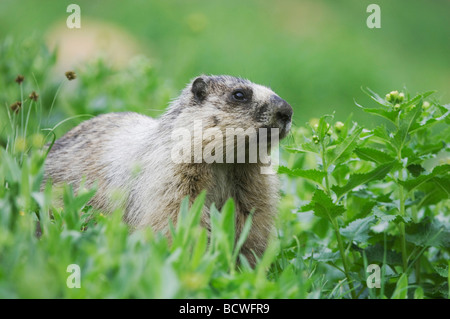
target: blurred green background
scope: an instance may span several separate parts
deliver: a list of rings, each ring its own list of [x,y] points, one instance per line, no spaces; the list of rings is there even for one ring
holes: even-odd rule
[[[353,100],[367,105],[369,100],[360,89],[366,86],[383,95],[392,90],[405,88],[414,95],[417,91],[438,90],[437,96],[444,103],[449,100],[450,78],[450,21],[448,17],[450,10],[450,0],[390,1],[386,0],[368,1],[357,0],[335,1],[331,0],[297,1],[292,0],[270,1],[256,0],[236,1],[150,1],[146,0],[114,1],[76,1],[81,8],[81,30],[67,28],[65,22],[69,14],[65,8],[74,1],[34,0],[0,0],[0,40],[9,39],[15,43],[17,56],[0,52],[2,80],[0,86],[4,86],[18,74],[23,74],[29,79],[33,78],[23,69],[24,63],[14,63],[15,59],[27,53],[27,39],[31,36],[49,44],[58,43],[65,51],[59,53],[58,60],[66,60],[60,68],[69,67],[74,60],[80,60],[74,69],[80,68],[97,53],[104,51],[106,58],[116,69],[129,68],[128,62],[133,55],[142,55],[148,58],[159,81],[154,90],[164,90],[163,98],[145,99],[145,86],[122,84],[128,88],[123,102],[125,110],[132,100],[130,107],[153,116],[159,114],[152,109],[164,109],[166,105],[148,105],[152,103],[167,104],[170,98],[174,98],[189,80],[199,74],[228,74],[245,77],[251,80],[271,87],[294,107],[296,125],[302,125],[311,118],[335,111],[338,118],[345,118],[352,111],[356,120],[365,122],[364,113],[355,108]],[[369,29],[366,25],[367,7],[371,2],[381,6],[381,29]],[[7,106],[19,98],[12,93],[1,94],[1,103]],[[56,89],[47,94],[41,93],[48,109]],[[80,111],[64,112],[55,121]],[[61,80],[61,75],[53,75],[53,83]],[[43,52],[28,52],[35,58]],[[98,112],[118,109],[105,107]],[[119,81],[134,81],[132,76]],[[47,84],[39,83],[43,91]],[[81,111],[92,112],[92,107]],[[103,79],[114,74],[109,72]],[[57,101],[55,109],[61,108]]]

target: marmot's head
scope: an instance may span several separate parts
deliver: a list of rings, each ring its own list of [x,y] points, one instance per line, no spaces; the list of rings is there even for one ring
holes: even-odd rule
[[[277,141],[272,138],[284,138],[290,130],[293,111],[292,107],[269,88],[255,84],[247,80],[230,76],[207,76],[203,75],[196,78],[186,87],[178,98],[171,105],[168,111],[163,117],[162,124],[164,128],[175,130],[178,136],[180,128],[191,133],[187,134],[194,139],[186,138],[184,142],[190,145],[192,141],[200,139],[203,146],[203,157],[205,152],[216,158],[221,158],[230,149],[237,151],[242,146],[246,150],[252,146],[262,146],[261,141],[266,141],[264,149],[269,150],[272,143]],[[203,127],[201,135],[195,133],[199,126]],[[230,129],[232,133],[232,139],[228,139]],[[237,143],[238,140],[245,141],[241,144]],[[209,151],[214,147],[215,151]]]
[[[209,76],[203,75],[194,79],[184,90],[178,100],[174,104],[167,114],[173,120],[180,115],[195,115],[195,119],[201,119],[208,122],[207,127],[217,127],[223,130],[228,127],[248,129],[246,128],[253,127],[256,129],[263,128],[278,128],[280,131],[280,138],[285,137],[290,130],[293,110],[289,104],[270,89],[264,86],[253,83],[245,79],[225,75],[219,76]]]

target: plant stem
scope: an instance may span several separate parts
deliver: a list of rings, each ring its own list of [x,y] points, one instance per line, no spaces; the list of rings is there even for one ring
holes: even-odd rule
[[[420,276],[420,261],[421,257],[420,255],[415,263],[415,272],[416,280],[416,284],[420,286],[421,279]]]
[[[336,235],[338,243],[338,245],[342,260],[346,277],[348,282],[349,288],[351,293],[352,299],[356,299],[356,297],[355,293],[351,279],[349,275],[349,268],[347,263],[346,256],[342,239],[339,230],[339,226],[337,222],[336,217],[332,222]]]
[[[325,156],[326,152],[324,143],[322,141],[322,163],[323,169],[326,175],[325,174],[326,190],[328,194],[330,194],[330,190],[328,174],[328,165],[327,165]]]
[[[400,228],[400,234],[402,255],[402,259],[403,269],[405,273],[408,265],[407,262],[406,244],[405,237],[405,225],[402,221],[399,226]]]
[[[402,220],[399,225],[400,235],[401,244],[402,258],[403,270],[405,273],[408,267],[407,258],[406,242],[405,235],[405,224]],[[400,215],[405,218],[405,199],[403,187],[402,185],[397,184],[399,188],[399,196],[400,202],[399,206]]]
[[[339,226],[336,218],[332,218],[331,221],[335,232],[342,261],[344,268],[345,275],[347,279],[352,299],[356,299],[356,295],[353,286],[349,273],[349,269],[346,257],[346,255],[342,239],[339,230]],[[326,190],[328,195],[330,195],[330,188],[328,174],[328,166],[326,162],[326,156],[325,158],[326,151],[325,146],[323,140],[321,144],[322,146],[322,164],[325,174]]]

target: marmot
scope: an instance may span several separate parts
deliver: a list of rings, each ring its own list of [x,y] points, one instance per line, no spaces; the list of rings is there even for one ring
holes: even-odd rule
[[[273,226],[279,197],[279,184],[276,174],[261,174],[261,166],[266,165],[259,160],[250,163],[248,155],[243,162],[208,163],[204,160],[179,163],[173,160],[173,149],[176,143],[172,135],[176,128],[187,128],[191,133],[195,122],[201,122],[203,129],[212,128],[220,130],[224,135],[227,128],[279,129],[279,137],[283,138],[290,130],[293,111],[291,106],[270,89],[243,79],[230,76],[209,76],[203,75],[194,79],[170,105],[167,111],[158,119],[130,112],[99,115],[80,124],[55,142],[47,157],[45,165],[45,179],[51,179],[54,184],[70,183],[76,190],[83,179],[86,187],[97,185],[97,191],[90,204],[94,207],[108,213],[117,208],[117,202],[110,199],[112,194],[119,190],[123,197],[124,220],[134,229],[150,226],[155,231],[168,232],[169,219],[176,223],[181,201],[187,196],[193,201],[202,191],[206,190],[206,201],[202,218],[202,225],[209,229],[209,208],[213,202],[219,211],[229,197],[234,198],[236,211],[236,239],[240,233],[249,214],[253,212],[252,227],[241,251],[251,263],[255,262],[254,254],[259,257],[264,251]],[[248,138],[244,148],[249,149]],[[200,147],[205,148],[205,140]]]

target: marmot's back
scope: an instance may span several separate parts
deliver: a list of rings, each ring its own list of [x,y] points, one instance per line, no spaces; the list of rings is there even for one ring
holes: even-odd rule
[[[94,199],[98,207],[107,211],[113,208],[104,194],[105,187],[111,190],[128,188],[130,177],[130,172],[133,168],[133,164],[141,154],[143,148],[152,147],[152,133],[156,131],[158,123],[155,119],[132,112],[112,113],[97,116],[81,123],[55,142],[47,157],[45,165],[45,179],[51,179],[54,185],[66,183],[72,185],[76,191],[82,180],[87,188],[96,184],[100,190]]]

